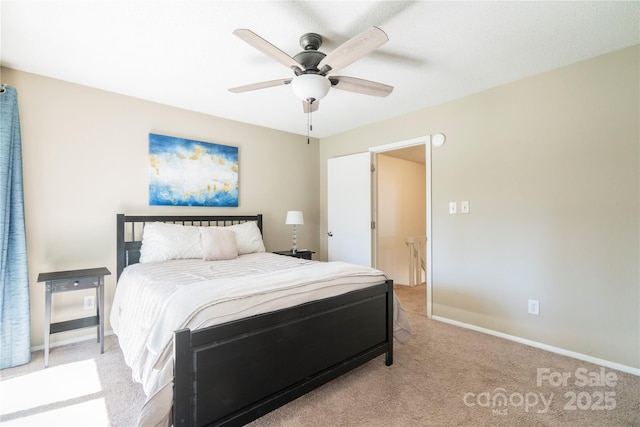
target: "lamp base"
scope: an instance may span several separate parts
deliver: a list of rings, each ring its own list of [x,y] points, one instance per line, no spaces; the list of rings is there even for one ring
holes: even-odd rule
[[[293,227],[293,235],[292,248],[291,252],[293,253],[297,253],[297,247],[296,228],[296,224],[294,224]]]

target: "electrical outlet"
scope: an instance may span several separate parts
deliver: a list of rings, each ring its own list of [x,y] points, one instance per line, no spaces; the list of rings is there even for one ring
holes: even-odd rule
[[[539,315],[539,301],[537,300],[533,300],[529,299],[528,302],[528,313],[531,314],[535,315]]]
[[[95,297],[93,296],[85,296],[84,299],[84,309],[87,310],[91,309],[95,309]]]

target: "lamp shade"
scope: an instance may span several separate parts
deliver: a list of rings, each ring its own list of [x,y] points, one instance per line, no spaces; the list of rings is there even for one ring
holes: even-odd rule
[[[311,102],[310,100],[318,101],[326,95],[330,89],[331,83],[328,78],[317,74],[301,74],[294,78],[291,83],[292,89],[295,95],[301,100]]]
[[[303,214],[301,211],[288,211],[287,213],[286,220],[286,224],[289,225],[304,225]]]

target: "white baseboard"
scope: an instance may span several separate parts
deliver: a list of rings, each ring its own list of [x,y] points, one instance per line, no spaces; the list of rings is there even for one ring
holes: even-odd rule
[[[432,319],[453,325],[495,336],[552,352],[602,366],[628,373],[633,375],[640,376],[640,368],[636,368],[624,365],[614,362],[579,353],[538,342],[515,336],[484,328],[474,325],[438,316],[432,316]]]
[[[50,343],[50,348],[53,348],[85,341],[93,340],[95,341],[97,339],[96,332],[93,333],[77,337],[71,339],[53,342]],[[44,350],[44,344],[37,346],[31,348],[31,352],[37,351]],[[104,336],[113,335],[113,330],[108,330],[110,331],[105,331]]]

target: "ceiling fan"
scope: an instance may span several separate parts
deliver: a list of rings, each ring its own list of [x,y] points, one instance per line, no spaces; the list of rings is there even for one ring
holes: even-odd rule
[[[330,53],[326,54],[318,50],[322,44],[322,37],[315,33],[307,33],[300,37],[299,43],[304,50],[292,57],[248,29],[237,29],[232,33],[269,57],[293,70],[295,77],[268,81],[241,86],[229,89],[230,92],[238,93],[284,85],[291,84],[294,94],[302,100],[304,113],[316,111],[319,105],[319,100],[325,96],[331,87],[347,91],[368,95],[383,97],[388,95],[393,91],[393,87],[385,84],[352,77],[329,75],[331,73],[343,68],[363,57],[388,41],[386,33],[377,27],[373,26],[347,41]]]

